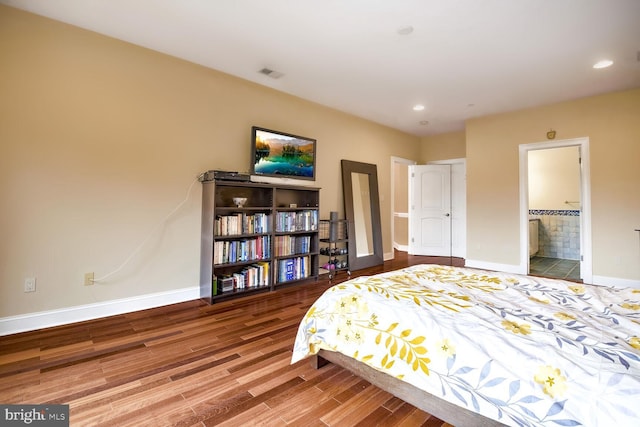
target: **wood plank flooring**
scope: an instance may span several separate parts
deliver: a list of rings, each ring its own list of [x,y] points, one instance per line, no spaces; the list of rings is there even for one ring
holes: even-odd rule
[[[137,312],[42,330],[0,337],[0,404],[69,404],[71,426],[228,426],[251,425],[282,426],[420,426],[439,427],[447,424],[332,364],[314,371],[307,359],[290,366],[291,351],[298,324],[311,304],[326,289],[348,277],[340,272],[330,285],[326,276],[310,283],[215,304],[210,306],[198,300]],[[373,274],[419,263],[449,263],[451,259],[411,256],[396,251],[396,258],[383,266],[357,271],[353,275]],[[462,265],[462,261],[454,259],[454,265]]]

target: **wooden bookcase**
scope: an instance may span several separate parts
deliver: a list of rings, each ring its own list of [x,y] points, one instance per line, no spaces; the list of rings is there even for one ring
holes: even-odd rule
[[[209,303],[222,299],[233,298],[257,292],[273,290],[277,287],[300,283],[309,279],[317,279],[319,263],[319,188],[238,181],[228,181],[209,179],[206,173],[203,177],[200,276],[200,297]],[[236,206],[233,199],[237,197],[243,197],[247,199],[243,207]]]

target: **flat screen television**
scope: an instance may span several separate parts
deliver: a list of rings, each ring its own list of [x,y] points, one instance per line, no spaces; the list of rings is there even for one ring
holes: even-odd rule
[[[316,140],[291,134],[253,126],[251,140],[251,161],[250,174],[258,177],[270,177],[315,180]]]

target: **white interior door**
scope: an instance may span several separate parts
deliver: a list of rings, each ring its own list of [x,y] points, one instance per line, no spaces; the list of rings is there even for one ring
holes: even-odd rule
[[[451,254],[453,257],[466,258],[466,162],[464,160],[451,163],[451,234],[452,238],[451,245]]]
[[[451,225],[452,221],[451,210],[451,165],[410,165],[409,170],[409,253],[415,255],[452,256],[451,247]]]

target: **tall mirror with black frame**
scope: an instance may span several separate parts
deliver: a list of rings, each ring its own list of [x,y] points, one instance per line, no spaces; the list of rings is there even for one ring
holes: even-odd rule
[[[380,211],[378,188],[377,165],[352,161],[343,159],[341,163],[342,169],[343,189],[345,213],[349,226],[348,257],[350,271],[383,264],[383,256]]]

